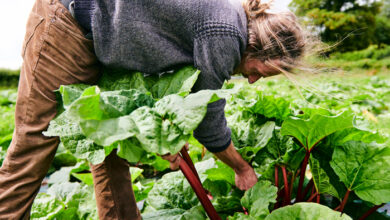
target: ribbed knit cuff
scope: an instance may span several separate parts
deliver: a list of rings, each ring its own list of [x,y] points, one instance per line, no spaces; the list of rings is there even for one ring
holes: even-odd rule
[[[225,150],[229,147],[231,143],[231,139],[229,139],[229,140],[225,145],[218,147],[209,147],[205,146],[207,150],[213,153],[217,153],[221,152]]]

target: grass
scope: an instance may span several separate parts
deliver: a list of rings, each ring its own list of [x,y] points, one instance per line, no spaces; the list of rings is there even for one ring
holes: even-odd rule
[[[1,69],[0,70],[0,89],[11,88],[16,88],[18,85],[20,70]]]

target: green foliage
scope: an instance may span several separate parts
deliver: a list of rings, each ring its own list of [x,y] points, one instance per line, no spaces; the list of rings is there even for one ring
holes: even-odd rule
[[[365,2],[363,3],[356,0],[343,0],[339,1],[325,0],[293,0],[290,5],[298,15],[306,17],[310,19],[310,22],[317,26],[323,41],[332,43],[339,42],[341,43],[335,49],[342,52],[363,49],[375,42],[375,16],[379,13],[381,4],[377,2]]]
[[[334,220],[338,219],[343,220],[353,220],[345,214],[341,214],[340,212],[333,211],[333,210],[325,206],[314,203],[298,203],[291,206],[287,206],[274,211],[264,219],[269,220],[277,220],[281,219],[290,220],[300,219],[321,220],[327,220],[331,219]]]
[[[339,130],[352,127],[353,125],[353,115],[349,112],[343,112],[338,115],[334,116],[328,116],[317,114],[312,115],[309,120],[305,120],[298,118],[290,118],[284,121],[281,131],[281,135],[289,135],[294,137],[298,140],[302,147],[309,151],[320,141],[327,136]]]
[[[255,168],[260,180],[253,188],[244,193],[235,187],[235,172],[221,161],[215,161],[210,153],[205,153],[202,146],[194,140],[191,134],[194,125],[186,123],[198,119],[189,112],[205,108],[208,98],[212,100],[225,96],[225,92],[216,92],[217,97],[206,92],[197,95],[173,94],[156,99],[149,90],[153,83],[147,83],[141,74],[137,73],[118,80],[119,84],[107,83],[100,87],[79,86],[63,87],[59,91],[63,98],[61,115],[52,121],[54,128],[47,133],[62,135],[62,145],[58,152],[58,158],[67,163],[69,154],[68,150],[78,157],[76,166],[63,167],[49,177],[49,189],[46,194],[39,194],[33,206],[32,218],[53,219],[97,219],[92,189],[92,176],[83,158],[99,161],[115,148],[120,156],[134,162],[141,168],[131,168],[134,193],[137,201],[145,200],[142,210],[143,219],[207,219],[206,215],[185,177],[179,172],[166,173],[169,164],[154,153],[147,153],[142,144],[142,134],[132,135],[121,140],[122,135],[138,132],[130,128],[134,122],[141,129],[155,124],[154,119],[159,118],[189,134],[191,156],[196,163],[202,184],[212,197],[211,201],[222,219],[351,219],[346,215],[331,210],[338,206],[347,189],[354,190],[344,210],[356,220],[373,205],[389,201],[388,148],[390,131],[387,127],[389,122],[390,84],[384,77],[335,78],[327,75],[321,80],[307,79],[316,90],[304,89],[301,97],[289,82],[278,79],[271,79],[253,86],[228,85],[233,96],[227,99],[226,112],[228,123],[232,130],[232,137],[240,153]],[[314,192],[321,194],[319,204],[301,202],[290,206],[284,205],[284,180],[280,167],[286,168],[287,182],[291,195],[290,202],[294,202],[299,173],[307,174],[305,184],[311,177],[314,183]],[[124,117],[130,117],[134,112],[143,110],[156,117],[145,124],[140,124],[146,117],[119,122]],[[306,150],[297,143],[302,142],[307,149],[312,149],[307,172],[299,171]],[[149,145],[161,146],[177,136],[153,137]],[[275,183],[275,167],[279,167],[278,184]],[[121,90],[113,92],[106,88],[110,85]],[[94,142],[99,141],[107,141],[105,147]],[[303,196],[305,201],[310,197],[310,193]],[[250,214],[243,213],[243,206]],[[13,104],[6,100],[7,106]],[[176,134],[168,130],[168,134]],[[302,101],[303,96],[308,102]]]
[[[373,204],[378,205],[384,203],[390,202],[390,148],[377,146],[374,144],[369,144],[361,142],[351,141],[335,148],[330,164],[340,179],[350,191],[354,191],[360,198]]]
[[[390,45],[390,37],[388,33],[390,32],[390,16],[377,16],[376,19],[376,27],[375,32],[376,42],[378,45],[379,48],[382,44],[385,44]]]
[[[0,87],[8,88],[12,87],[15,88],[18,86],[19,76],[20,70],[16,70],[4,69],[0,68]]]
[[[78,183],[63,182],[61,183],[57,183],[53,185],[49,188],[47,193],[40,193],[34,201],[31,211],[31,219],[56,219],[60,220],[77,219],[86,219],[91,220],[98,219],[95,201],[94,202],[94,197],[93,188],[85,185],[82,185]]]
[[[59,90],[62,97],[62,103],[65,111],[50,123],[49,129],[44,134],[48,136],[60,136],[63,146],[80,159],[86,159],[95,164],[102,162],[113,149],[117,148],[119,156],[131,162],[138,162],[145,156],[146,152],[162,154],[178,152],[189,139],[193,131],[202,120],[207,110],[207,104],[219,99],[216,91],[201,91],[195,94],[188,95],[192,86],[195,82],[200,72],[189,67],[180,69],[177,73],[156,79],[143,78],[138,72],[123,80],[119,80],[120,84],[110,84],[105,81],[101,85],[106,87],[123,88],[127,86],[126,90],[102,91],[96,86],[88,87],[81,85],[62,86]],[[145,93],[145,89],[151,90]],[[154,84],[149,83],[152,79]],[[109,79],[108,75],[105,79]]]
[[[278,191],[277,187],[271,185],[271,182],[267,181],[259,181],[257,184],[247,191],[245,193],[241,200],[242,205],[249,210],[250,216],[263,219],[269,214],[269,208],[270,204],[276,203],[277,191]]]

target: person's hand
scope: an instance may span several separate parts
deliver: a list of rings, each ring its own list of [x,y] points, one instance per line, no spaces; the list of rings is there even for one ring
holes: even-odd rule
[[[166,160],[170,162],[170,166],[171,170],[177,170],[179,167],[180,162],[182,158],[179,155],[179,153],[177,153],[173,155],[169,154],[168,154],[161,156],[164,160]]]
[[[160,156],[165,160],[166,160],[170,162],[170,166],[171,170],[177,170],[179,167],[180,162],[182,158],[180,157],[179,153],[177,153],[173,155],[169,154],[167,154]],[[188,144],[187,142],[184,146],[186,149],[187,151],[189,148]]]
[[[239,171],[235,171],[235,183],[238,189],[239,188],[241,190],[247,190],[253,187],[257,182],[257,177],[252,167],[250,166],[248,166],[248,167]]]
[[[214,153],[217,157],[234,170],[235,174],[235,183],[237,187],[241,190],[247,190],[249,189],[257,183],[257,177],[253,169],[241,156],[236,150],[234,147],[233,142],[231,142],[228,148],[221,152],[215,153]]]

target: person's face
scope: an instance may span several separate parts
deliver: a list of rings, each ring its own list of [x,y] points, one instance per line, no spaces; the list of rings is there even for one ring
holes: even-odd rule
[[[275,75],[280,74],[280,71],[270,65],[266,65],[265,62],[255,59],[243,59],[243,61],[242,62],[237,70],[239,72],[246,78],[248,79],[248,83],[252,84],[261,78],[264,77],[274,76]],[[272,60],[273,65],[279,66],[280,61],[278,60]]]

